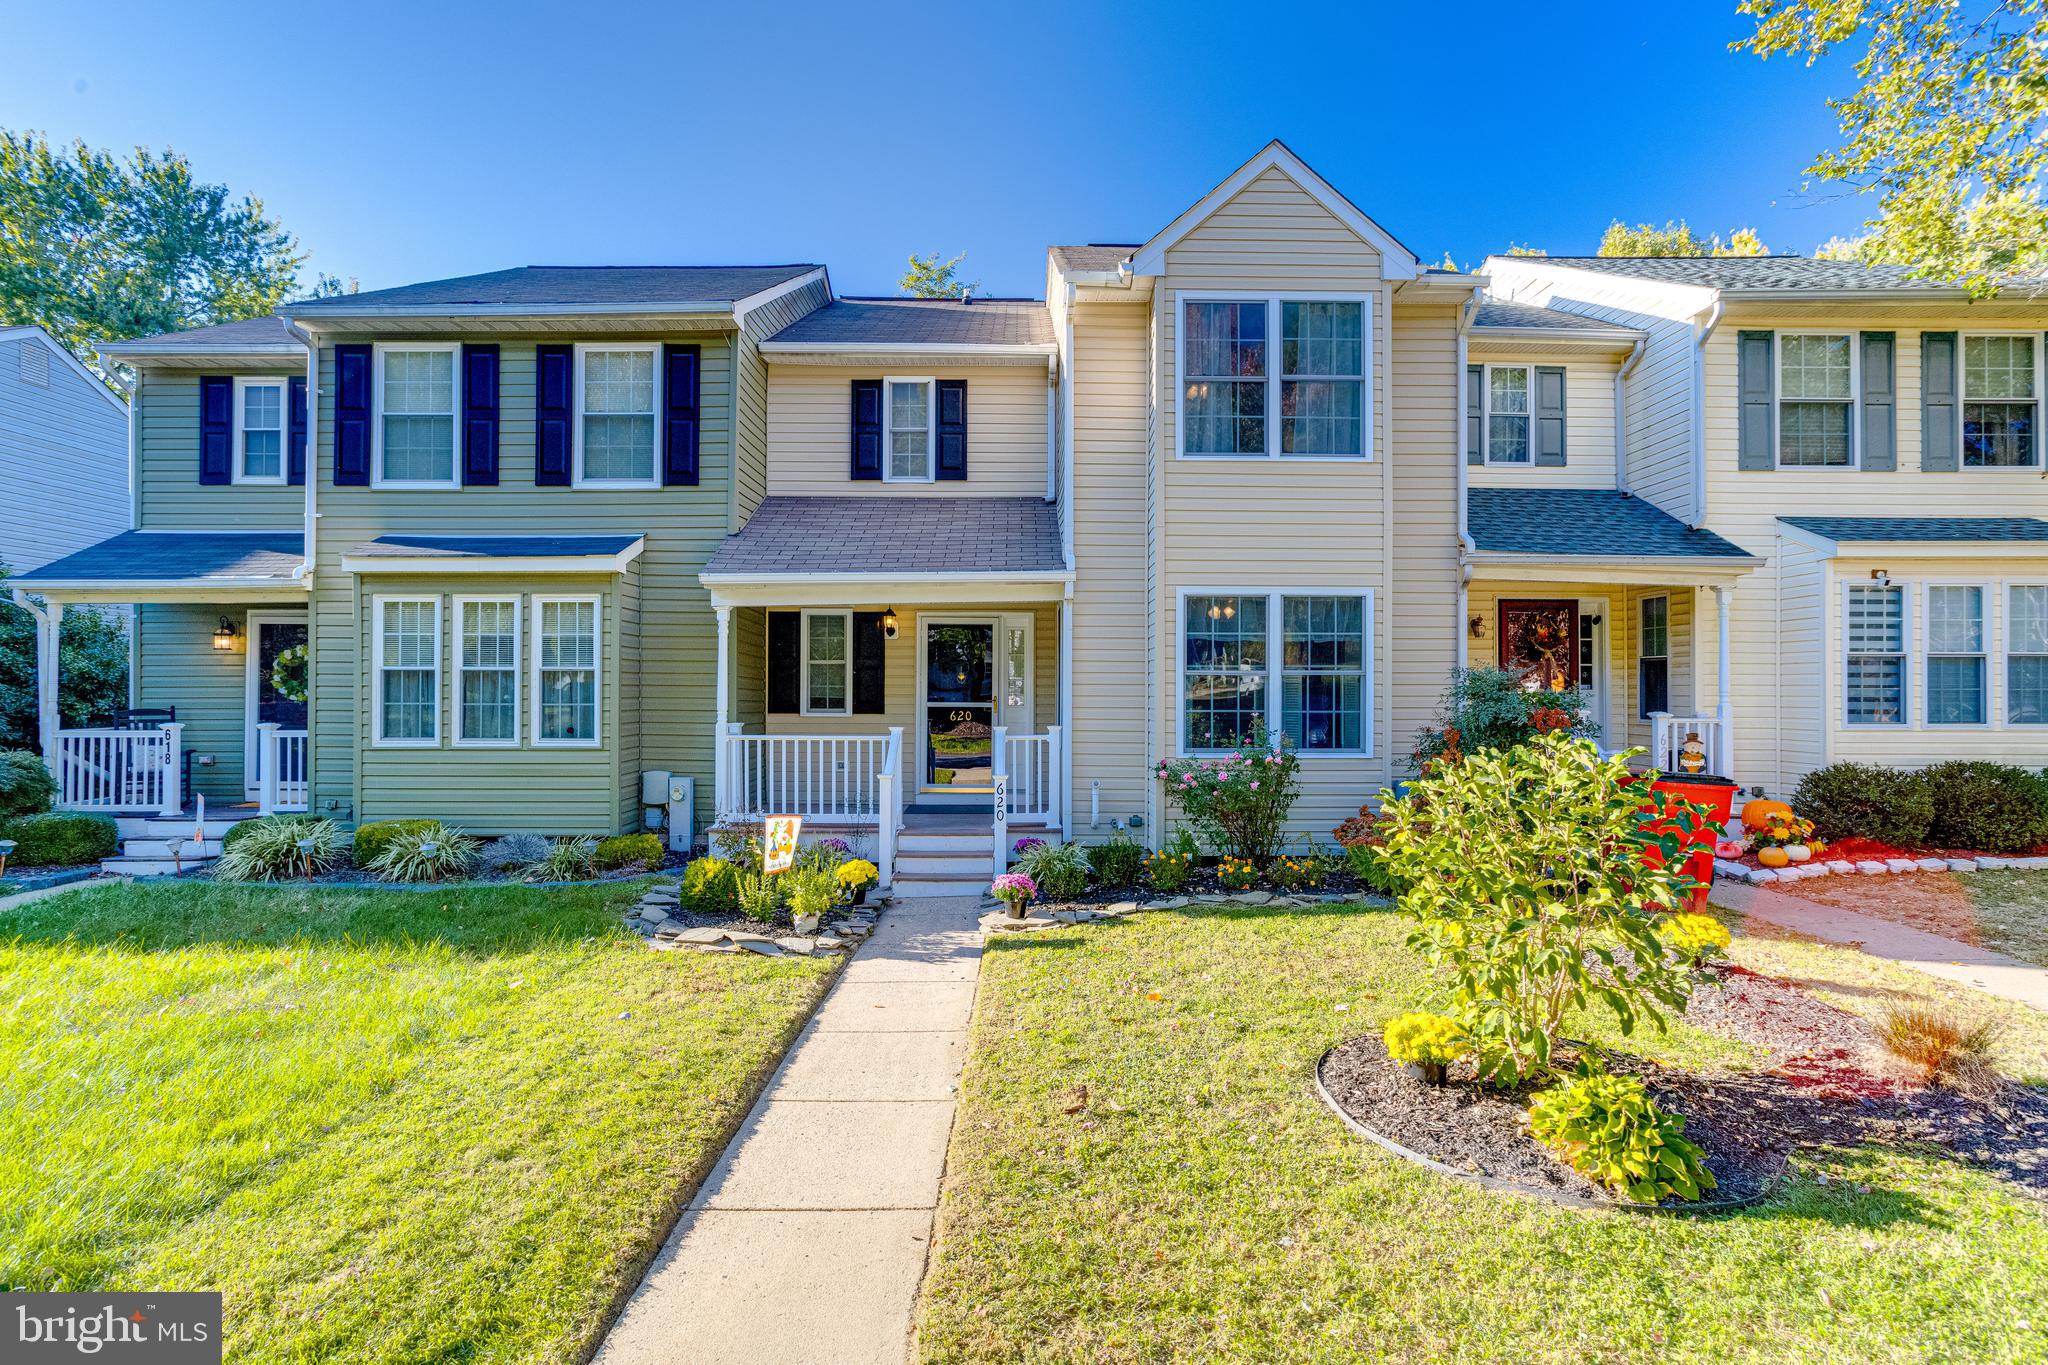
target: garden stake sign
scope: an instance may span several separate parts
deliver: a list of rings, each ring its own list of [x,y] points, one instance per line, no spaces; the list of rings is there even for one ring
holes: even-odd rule
[[[803,817],[792,815],[768,816],[764,823],[763,874],[770,875],[787,871],[792,867]]]

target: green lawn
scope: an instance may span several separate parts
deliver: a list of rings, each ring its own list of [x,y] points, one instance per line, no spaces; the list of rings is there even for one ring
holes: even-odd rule
[[[1396,1160],[1352,1135],[1316,1099],[1309,1078],[1322,1050],[1432,998],[1400,915],[1326,910],[1146,914],[1119,923],[998,940],[986,955],[933,1266],[920,1310],[920,1346],[926,1359],[1145,1361],[1172,1359],[1473,1361],[1758,1360],[2040,1360],[2048,1322],[2048,1220],[2032,1201],[1939,1156],[1859,1149],[1806,1156],[1783,1193],[1759,1209],[1706,1220],[1576,1212],[1534,1200],[1492,1195]],[[1666,1059],[1741,1066],[1749,1050],[1687,1028],[1643,1045]],[[1819,952],[1798,947],[1803,963],[1825,976]]]
[[[489,887],[428,894],[180,885],[83,890],[0,914],[0,1284],[31,1288],[221,1289],[225,1294],[230,1360],[550,1362],[578,1359],[602,1328],[827,982],[830,962],[648,953],[618,922],[637,884],[570,890]]]
[[[2039,966],[2048,966],[2048,871],[1995,871],[1960,875],[1957,879],[1963,886],[1972,904],[1979,936],[1984,945]]]

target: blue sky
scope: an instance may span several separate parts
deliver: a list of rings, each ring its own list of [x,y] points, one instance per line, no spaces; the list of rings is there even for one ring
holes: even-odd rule
[[[775,5],[441,4],[90,6],[0,0],[0,125],[108,147],[175,146],[204,176],[260,198],[310,254],[306,269],[357,277],[365,289],[524,264],[826,262],[840,293],[890,293],[908,250],[964,251],[985,293],[1040,294],[1048,242],[1142,240],[1276,135],[1425,258],[1473,263],[1515,240],[1563,253],[1591,251],[1608,221],[1686,217],[1700,230],[1755,225],[1773,249],[1802,251],[1857,226],[1867,202],[1802,197],[1799,171],[1835,134],[1824,98],[1847,90],[1847,64],[1764,63],[1726,47],[1746,31],[1730,0],[1625,5],[1490,3],[1398,10],[1355,4],[1319,9],[1194,3],[886,7],[792,1]]]

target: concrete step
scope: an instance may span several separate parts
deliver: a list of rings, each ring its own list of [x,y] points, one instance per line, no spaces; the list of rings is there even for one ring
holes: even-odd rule
[[[168,819],[159,817],[118,817],[116,822],[119,835],[124,839],[163,839],[177,837],[189,840],[197,822],[193,816]],[[218,840],[239,821],[209,817],[204,823],[204,832],[209,840]]]
[[[980,896],[987,891],[991,878],[984,876],[969,879],[943,876],[932,877],[908,875],[898,871],[891,893],[899,899],[940,897]]]
[[[188,872],[214,860],[211,859],[185,859],[181,862],[167,858],[139,858],[122,856],[103,860],[100,866],[104,874],[137,877],[173,876],[182,871]]]
[[[920,833],[907,830],[898,835],[897,848],[899,856],[911,854],[954,855],[976,850],[987,851],[992,857],[993,843],[992,829],[977,834],[948,832],[944,833]]]
[[[123,841],[122,854],[127,858],[169,860],[175,856],[190,861],[196,857],[208,859],[218,857],[222,851],[222,840],[209,839],[202,843],[194,843],[188,836],[181,839],[164,838],[160,839],[132,838]]]
[[[975,876],[987,870],[992,875],[993,848],[983,848],[946,854],[898,852],[896,868],[899,877],[910,875],[960,877]]]

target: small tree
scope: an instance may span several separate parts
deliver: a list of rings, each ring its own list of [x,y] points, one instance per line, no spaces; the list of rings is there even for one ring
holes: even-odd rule
[[[1285,823],[1297,794],[1299,758],[1290,746],[1271,747],[1261,728],[1255,730],[1251,740],[1234,754],[1213,758],[1162,761],[1155,772],[1201,841],[1223,856],[1245,859],[1262,869],[1276,856],[1284,836]]]
[[[1757,233],[1749,227],[1735,229],[1725,243],[1718,235],[1702,236],[1695,233],[1684,220],[1669,222],[1660,228],[1650,222],[1631,226],[1614,219],[1604,233],[1597,254],[1604,257],[1644,257],[1667,256],[1688,257],[1759,256],[1768,254]]]
[[[109,709],[126,705],[128,681],[128,646],[125,619],[116,611],[76,607],[65,614],[59,638],[61,691],[59,699],[60,719],[65,726],[80,726]],[[37,651],[35,618],[7,600],[7,566],[0,561],[0,744],[34,749],[41,743],[36,681]]]
[[[1613,1010],[1625,1034],[1644,1018],[1663,1026],[1662,1008],[1683,1008],[1690,978],[1663,950],[1657,913],[1677,910],[1696,885],[1679,856],[1683,836],[1698,826],[1698,809],[1679,802],[1665,831],[1652,827],[1662,812],[1646,808],[1652,791],[1621,756],[1603,758],[1590,741],[1555,732],[1512,748],[1472,754],[1461,764],[1443,764],[1410,786],[1407,801],[1383,792],[1384,859],[1405,888],[1400,904],[1420,921],[1408,942],[1452,977],[1455,999],[1477,1046],[1479,1075],[1502,1084],[1518,1083],[1549,1069],[1567,1012],[1597,999]]]
[[[958,298],[968,291],[978,289],[979,281],[962,281],[957,278],[958,270],[967,253],[963,252],[942,263],[938,252],[925,256],[911,253],[908,258],[908,269],[898,280],[899,288],[913,297],[935,299]]]

